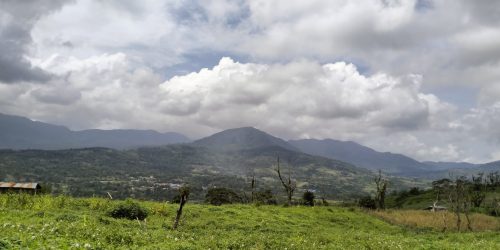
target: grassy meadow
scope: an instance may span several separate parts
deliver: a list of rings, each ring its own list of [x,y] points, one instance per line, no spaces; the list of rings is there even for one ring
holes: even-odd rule
[[[157,202],[140,202],[149,212],[149,217],[145,221],[110,218],[106,212],[120,202],[99,198],[73,198],[65,196],[36,196],[13,194],[1,194],[0,199],[0,249],[500,249],[498,219],[493,217],[485,217],[497,226],[480,229],[483,231],[459,233],[451,231],[443,233],[440,228],[418,223],[414,224],[388,219],[385,215],[369,213],[357,208],[331,206],[327,207],[234,205],[215,206],[189,203],[185,206],[180,226],[176,231],[171,229],[177,205]],[[427,216],[420,216],[421,220],[425,220]]]
[[[444,231],[457,231],[456,216],[453,212],[445,211],[431,212],[423,210],[386,210],[382,211],[373,211],[372,214],[393,224],[403,225],[415,228],[426,228]],[[484,214],[477,213],[473,213],[470,215],[471,223],[471,227],[473,231],[481,232],[488,231],[496,231],[500,232],[500,219],[495,218]],[[465,216],[461,213],[461,231],[467,231],[467,222]]]

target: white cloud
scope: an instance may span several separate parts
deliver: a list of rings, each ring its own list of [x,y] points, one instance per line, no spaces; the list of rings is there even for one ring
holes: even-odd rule
[[[0,83],[0,110],[78,128],[151,128],[163,131],[172,130],[200,136],[225,128],[252,125],[287,138],[308,137],[350,139],[366,143],[380,149],[406,153],[420,159],[468,159],[479,161],[491,158],[500,140],[499,102],[500,56],[499,2],[495,1],[472,1],[438,0],[422,2],[417,0],[381,1],[319,0],[229,1],[225,0],[195,1],[106,1],[79,0],[45,6],[40,4],[11,9],[0,6],[0,17],[7,26],[0,26],[0,38],[17,37],[17,43],[5,47],[20,69],[31,71],[28,66],[38,67],[51,76],[43,85],[33,81],[36,77],[12,77],[11,70],[4,75],[4,84]],[[478,103],[453,103],[444,102],[440,94],[449,88],[472,89],[470,94]],[[198,71],[187,66],[192,65],[213,66],[210,60],[204,60],[206,55],[217,58],[221,55],[230,55],[247,63],[236,63],[227,57],[213,68]],[[191,72],[165,80],[165,72]],[[1,39],[5,44],[12,39]],[[181,64],[188,68],[176,69]],[[438,88],[441,93],[433,94]]]
[[[162,109],[166,114],[182,115],[187,116],[199,123],[219,129],[229,126],[237,127],[252,124],[262,128],[272,129],[273,124],[288,124],[287,127],[282,127],[276,132],[288,136],[293,135],[291,129],[298,129],[319,137],[320,133],[314,134],[315,127],[322,127],[321,124],[342,120],[348,123],[356,123],[361,120],[365,123],[354,127],[341,129],[345,132],[349,130],[359,130],[363,125],[367,130],[393,128],[406,129],[415,129],[428,123],[429,107],[431,103],[427,101],[423,94],[418,93],[418,79],[393,78],[382,73],[369,77],[361,76],[354,66],[343,62],[322,65],[308,61],[300,61],[287,64],[277,64],[269,65],[236,63],[228,58],[223,58],[219,64],[212,69],[204,69],[199,72],[173,78],[162,85],[166,99],[161,103]],[[301,124],[294,123],[295,119],[303,119],[309,125],[305,127]],[[246,114],[244,118],[237,116],[242,113]],[[338,133],[333,130],[330,134]]]
[[[245,126],[253,126],[285,138],[331,138],[360,141],[379,150],[404,153],[422,160],[465,160],[480,161],[491,157],[487,151],[499,141],[491,140],[480,142],[487,137],[499,138],[497,113],[500,109],[490,107],[473,110],[463,117],[452,104],[444,102],[434,95],[421,92],[421,76],[411,75],[397,77],[382,73],[367,75],[360,74],[354,65],[343,62],[323,64],[308,60],[300,60],[283,64],[238,63],[229,58],[224,58],[213,68],[174,77],[166,81],[147,67],[135,68],[124,53],[100,55],[81,60],[74,57],[54,55],[44,60],[34,61],[35,65],[55,75],[55,79],[42,85],[31,83],[0,85],[0,96],[7,97],[2,99],[1,112],[19,114],[40,120],[69,126],[74,129],[95,128],[136,128],[183,132],[194,137],[204,136],[223,129]],[[482,146],[469,149],[469,143]],[[489,131],[482,134],[476,131]]]

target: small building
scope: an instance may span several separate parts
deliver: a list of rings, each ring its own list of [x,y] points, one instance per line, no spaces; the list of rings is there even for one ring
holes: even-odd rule
[[[37,183],[26,183],[6,182],[0,182],[0,193],[11,192],[17,191],[18,192],[26,192],[30,193],[35,194],[41,190],[41,186]]]

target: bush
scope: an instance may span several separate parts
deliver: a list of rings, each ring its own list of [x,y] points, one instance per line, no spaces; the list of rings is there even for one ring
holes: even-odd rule
[[[175,204],[179,204],[180,202],[181,197],[180,194],[175,195],[172,199],[171,202]]]
[[[131,220],[136,220],[134,219],[143,220],[148,217],[148,211],[138,203],[131,200],[127,200],[125,201],[120,203],[116,205],[107,212],[108,216],[115,218],[123,218]]]
[[[361,198],[360,198],[358,202],[358,205],[363,208],[372,209],[376,209],[376,204],[375,200],[371,197],[370,196],[366,196]]]
[[[227,188],[212,188],[210,189],[209,189],[206,195],[206,202],[215,205],[230,204],[235,203],[239,203],[243,200],[232,190]]]
[[[271,190],[267,189],[267,190],[256,192],[254,196],[254,200],[257,204],[276,205],[277,203],[277,201],[274,196]]]
[[[408,194],[414,196],[419,195],[423,193],[424,193],[424,191],[419,189],[418,187],[415,187],[411,188],[408,192]]]
[[[315,196],[313,192],[308,190],[305,193],[304,191],[303,197],[303,201],[304,205],[310,206],[314,206],[314,202]]]

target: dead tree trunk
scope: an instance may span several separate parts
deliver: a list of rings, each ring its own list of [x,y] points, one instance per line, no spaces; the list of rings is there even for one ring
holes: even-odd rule
[[[461,191],[463,198],[462,205],[463,203],[463,211],[466,219],[467,225],[467,229],[472,232],[473,231],[472,228],[470,217],[469,218],[470,212],[470,208],[472,204],[472,195],[473,190],[469,190],[472,188],[470,187],[468,187],[466,182],[463,182],[462,181],[460,193]]]
[[[251,203],[253,203],[255,198],[255,186],[256,182],[255,178],[255,174],[253,174],[251,184]]]
[[[465,204],[465,202],[467,202],[466,200],[464,203],[464,213],[466,218],[467,224],[467,229],[472,232],[473,231],[470,218],[469,215],[470,211],[469,213],[469,208],[467,206],[470,204]]]
[[[292,200],[293,194],[296,188],[296,183],[293,182],[291,178],[291,174],[289,169],[288,179],[286,180],[284,180],[281,174],[280,167],[280,160],[278,155],[277,160],[277,167],[276,171],[280,180],[280,181],[286,192],[288,201],[288,205],[292,205]]]
[[[388,182],[388,180],[382,178],[382,174],[380,169],[378,175],[374,180],[376,185],[377,192],[376,196],[377,208],[380,209],[385,209],[385,198]]]
[[[174,223],[172,228],[175,230],[176,230],[179,224],[180,219],[182,214],[183,208],[185,204],[187,201],[189,194],[189,188],[185,187],[181,187],[179,190],[180,196],[180,205],[178,210],[177,211]]]

